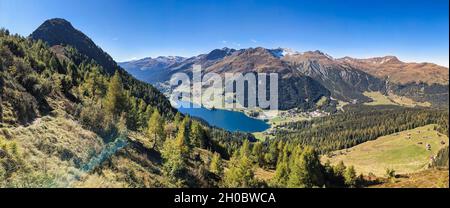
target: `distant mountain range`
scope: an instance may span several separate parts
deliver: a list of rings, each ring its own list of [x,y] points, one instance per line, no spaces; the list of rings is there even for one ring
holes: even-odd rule
[[[280,106],[283,110],[297,107],[306,109],[315,107],[315,103],[324,96],[330,99],[328,105],[336,105],[331,101],[338,100],[353,103],[360,103],[372,100],[362,94],[367,91],[378,91],[384,94],[393,93],[408,97],[421,102],[425,101],[430,102],[436,106],[448,105],[448,90],[449,76],[449,69],[444,67],[429,63],[407,63],[400,61],[397,57],[391,56],[363,59],[347,57],[336,59],[325,53],[320,51],[297,52],[292,50],[280,48],[276,49],[268,49],[259,47],[237,50],[228,48],[216,49],[207,54],[203,54],[189,58],[177,57],[169,57],[147,58],[118,64],[139,79],[160,86],[168,87],[160,84],[167,82],[174,73],[181,72],[190,73],[194,64],[200,64],[205,72],[213,72],[221,74],[228,72],[248,73],[253,72],[275,72],[280,74]]]

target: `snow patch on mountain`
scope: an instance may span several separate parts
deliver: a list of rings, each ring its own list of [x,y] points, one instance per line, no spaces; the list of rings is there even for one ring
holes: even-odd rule
[[[285,48],[280,48],[276,49],[269,50],[272,54],[272,55],[278,58],[283,58],[281,57],[287,56],[300,54],[302,54],[298,52],[291,49]]]

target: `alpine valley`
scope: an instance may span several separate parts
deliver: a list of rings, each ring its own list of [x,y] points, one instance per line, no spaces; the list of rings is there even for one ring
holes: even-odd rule
[[[13,34],[4,27],[0,33],[0,187],[123,187],[127,188],[186,187],[262,188],[273,187],[307,188],[407,187],[449,187],[448,159],[449,69],[430,63],[406,63],[393,56],[362,59],[348,57],[334,58],[321,51],[296,52],[286,49],[247,48],[238,50],[225,48],[188,58],[175,56],[150,58],[116,64],[111,56],[67,20],[57,18],[46,21],[27,37]],[[172,107],[166,96],[172,90],[167,83],[173,74],[180,72],[191,74],[192,66],[200,64],[204,71],[222,74],[229,72],[253,73],[262,72],[279,73],[279,104],[281,112],[276,116],[263,116],[257,112],[246,112],[248,116],[271,127],[261,132],[232,131],[211,125],[204,119],[189,116]]]
[[[268,49],[259,47],[238,50],[226,48],[213,50],[209,53],[187,58],[172,56],[168,57],[146,58],[134,61],[118,63],[138,79],[155,85],[164,92],[170,91],[168,83],[173,74],[181,72],[192,74],[192,65],[201,65],[205,73],[212,72],[220,74],[231,73],[279,73],[280,80],[279,95],[280,109],[285,110],[296,108],[304,110],[310,110],[317,109],[317,102],[321,99],[321,108],[328,111],[334,111],[338,102],[358,104],[374,102],[374,99],[366,94],[376,92],[386,97],[399,105],[409,105],[397,100],[406,99],[411,101],[410,106],[426,103],[433,107],[447,108],[448,101],[449,68],[429,63],[404,63],[394,56],[390,56],[362,59],[347,57],[336,59],[321,51],[296,52],[289,49]]]

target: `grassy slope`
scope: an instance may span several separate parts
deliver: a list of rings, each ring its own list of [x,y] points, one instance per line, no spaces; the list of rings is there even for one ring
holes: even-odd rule
[[[416,173],[404,175],[401,175],[393,181],[386,182],[378,185],[370,186],[372,188],[449,188],[449,171],[447,170],[430,169]]]
[[[379,92],[364,92],[364,95],[373,99],[373,102],[365,103],[367,105],[396,105],[410,107],[420,106],[425,107],[430,107],[432,103],[426,102],[417,102],[409,98],[404,97],[392,94],[390,94],[387,96]]]
[[[404,131],[399,133],[381,137],[373,141],[367,142],[346,150],[335,151],[333,157],[323,156],[322,161],[330,160],[334,164],[335,164],[342,160],[346,165],[353,165],[359,173],[367,174],[372,173],[378,176],[384,176],[386,168],[392,168],[398,173],[410,173],[419,171],[425,168],[430,161],[430,157],[436,155],[439,150],[444,146],[439,143],[443,140],[447,145],[449,141],[447,136],[440,134],[434,130],[434,125],[428,125],[426,126],[417,128],[412,130]],[[426,150],[426,144],[431,144],[431,151]],[[411,134],[411,139],[407,139],[408,134]],[[421,142],[424,144],[417,144]]]
[[[388,97],[384,95],[379,92],[364,92],[364,95],[374,100],[371,102],[365,104],[367,105],[397,105],[397,103],[392,102]]]
[[[106,148],[107,144],[96,134],[86,129],[63,111],[57,111],[48,116],[36,119],[31,125],[0,129],[0,141],[12,141],[16,144],[22,160],[28,171],[40,173],[47,173],[51,178],[51,183],[40,184],[38,186],[51,187],[111,188],[134,187],[165,187],[166,180],[161,171],[162,163],[159,153],[148,147],[153,146],[145,136],[137,132],[129,132],[128,144],[124,148],[119,150],[99,164],[91,171],[86,171],[82,168]],[[195,148],[191,154],[199,156],[200,160],[188,160],[188,175],[196,187],[203,187],[212,186],[197,178],[200,164],[207,164],[213,154],[207,150]],[[24,172],[15,173],[14,178],[23,177]],[[22,186],[26,187],[30,186],[35,187],[37,185],[28,185],[21,181]],[[2,182],[0,177],[0,188]]]
[[[36,120],[30,125],[25,127],[21,126],[13,128],[2,129],[0,136],[16,143],[22,158],[27,166],[33,171],[44,171],[56,177],[54,182],[56,187],[65,187],[70,186],[75,179],[81,177],[85,174],[75,167],[84,163],[88,162],[92,153],[100,152],[104,145],[103,141],[94,133],[84,129],[77,123],[70,119],[60,116],[54,117],[46,116]]]

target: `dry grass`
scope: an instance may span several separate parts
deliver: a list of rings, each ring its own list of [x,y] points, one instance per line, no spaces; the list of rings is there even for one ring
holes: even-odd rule
[[[254,173],[255,174],[255,178],[268,182],[269,181],[275,176],[275,171],[273,170],[265,170],[261,168],[257,168]]]
[[[31,171],[40,172],[44,172],[57,177],[55,178],[57,186],[66,187],[69,185],[83,174],[77,167],[85,163],[90,159],[91,155],[100,152],[104,145],[102,139],[98,137],[95,133],[83,129],[81,125],[74,121],[65,117],[66,115],[59,115],[55,117],[47,116],[37,119],[30,125],[25,127],[23,126],[9,128],[5,131],[0,131],[0,135],[12,141],[16,142],[22,153],[23,161],[25,161],[27,166],[31,168]]]
[[[401,175],[393,181],[387,182],[379,185],[371,186],[371,188],[449,188],[449,170],[428,169],[428,170],[423,171],[416,173],[404,175]]]

